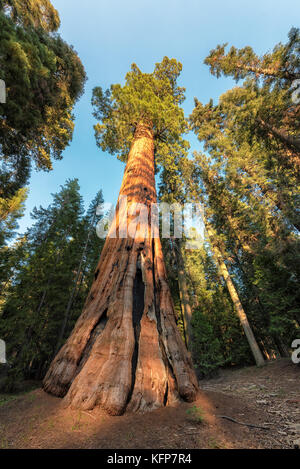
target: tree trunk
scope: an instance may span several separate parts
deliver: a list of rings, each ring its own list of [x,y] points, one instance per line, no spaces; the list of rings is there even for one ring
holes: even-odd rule
[[[228,270],[224,261],[221,253],[218,247],[214,241],[214,235],[212,230],[209,224],[205,221],[206,230],[212,247],[213,253],[218,265],[220,272],[223,277],[225,281],[236,311],[246,336],[257,366],[263,366],[265,362],[262,354],[257,343],[250,325],[246,314],[241,303],[237,292],[229,274]]]
[[[98,405],[113,415],[121,415],[125,410],[136,411],[150,410],[173,403],[180,397],[188,401],[195,400],[198,387],[191,360],[176,325],[173,304],[167,281],[160,239],[151,230],[149,221],[151,204],[156,202],[154,167],[154,145],[153,132],[147,124],[141,123],[137,126],[125,171],[115,215],[110,234],[117,230],[116,238],[108,235],[96,270],[95,277],[82,314],[78,320],[70,337],[53,361],[44,380],[44,390],[57,396],[65,396],[66,403],[74,408],[91,409]],[[148,208],[147,220],[141,220],[142,207],[140,211],[140,223],[128,237],[122,237],[121,228],[127,227],[126,214],[131,228],[134,217],[131,212],[139,202]],[[121,196],[127,196],[127,210],[121,202]]]
[[[283,130],[277,128],[264,121],[263,119],[259,118],[258,119],[258,120],[263,127],[270,131],[272,135],[276,137],[283,143],[289,147],[297,151],[298,152],[300,152],[300,138],[297,136],[293,136],[289,134]],[[300,164],[299,160],[293,160],[293,163],[299,166]]]
[[[287,347],[281,339],[280,337],[276,336],[274,339],[275,342],[279,352],[280,356],[285,358],[289,358],[290,356],[290,355],[289,351]]]
[[[176,253],[177,262],[178,270],[178,282],[180,299],[182,307],[186,342],[187,348],[190,349],[191,347],[192,327],[191,323],[192,319],[192,311],[186,279],[186,275],[182,253],[182,247],[181,240],[177,238],[175,247]]]
[[[257,76],[258,75],[262,75],[268,77],[272,77],[281,79],[281,78],[292,81],[300,77],[299,73],[292,73],[287,70],[279,70],[274,67],[275,68],[264,68],[257,66],[252,66],[241,63],[237,63],[236,66],[238,69],[247,71],[252,72]]]

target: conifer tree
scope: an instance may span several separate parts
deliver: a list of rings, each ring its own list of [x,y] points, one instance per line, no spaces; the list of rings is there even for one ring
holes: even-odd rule
[[[95,275],[94,281],[83,311],[69,339],[54,360],[44,380],[44,390],[59,396],[66,396],[65,401],[74,407],[89,409],[99,405],[112,414],[120,414],[129,409],[135,411],[152,409],[169,404],[180,397],[190,401],[194,400],[197,389],[197,382],[191,361],[176,325],[173,304],[167,280],[160,239],[151,231],[150,214],[151,204],[156,203],[154,153],[157,166],[167,160],[170,148],[184,148],[186,144],[182,137],[186,127],[183,110],[179,107],[184,98],[184,89],[178,86],[177,81],[182,66],[176,60],[165,57],[162,62],[155,65],[154,73],[142,73],[134,63],[123,86],[114,84],[106,93],[100,87],[94,90],[93,103],[95,107],[95,116],[101,121],[95,127],[97,142],[102,149],[115,153],[123,160],[128,158],[114,220],[111,231],[116,227],[117,237],[107,237]],[[126,238],[117,235],[127,227],[132,229]],[[127,211],[120,200],[127,196]],[[135,213],[137,203],[144,214]],[[124,220],[129,212],[128,225]]]
[[[77,180],[68,180],[58,193],[53,195],[53,203],[47,208],[35,208],[32,213],[32,217],[35,222],[27,231],[24,238],[21,238],[11,250],[9,262],[7,266],[11,265],[8,287],[5,295],[0,324],[0,334],[7,344],[8,359],[11,365],[10,384],[13,385],[17,378],[27,377],[40,378],[44,375],[56,349],[58,340],[63,341],[78,317],[85,297],[90,286],[89,279],[84,273],[84,269],[94,269],[97,262],[103,241],[96,237],[92,240],[97,246],[90,246],[96,221],[95,216],[91,219],[92,205],[86,216],[83,216],[83,207]],[[101,191],[95,201],[103,201]]]
[[[167,263],[167,269],[171,276],[173,270],[173,276],[176,280],[178,284],[178,291],[181,307],[185,342],[188,349],[191,350],[192,346],[192,313],[193,309],[188,288],[188,283],[186,279],[185,261],[183,252],[185,247],[184,235],[183,238],[172,238],[163,240],[163,248],[168,260],[168,251],[172,253],[172,260]],[[169,156],[167,161],[165,161],[159,184],[159,202],[166,203],[176,211],[176,207],[180,206],[180,210],[183,210],[185,204],[188,200],[186,196],[186,190],[184,180],[184,171],[188,155],[186,147],[179,152],[170,150]],[[175,234],[174,220],[171,218],[170,223]],[[170,216],[174,218],[175,214],[170,213]]]
[[[0,0],[0,78],[6,82],[7,98],[5,103],[0,104],[0,156],[1,160],[0,197],[10,199],[27,183],[30,173],[30,169],[33,161],[38,169],[51,170],[53,159],[62,159],[62,153],[72,138],[74,123],[73,107],[82,93],[85,80],[85,72],[80,60],[74,49],[61,39],[57,32],[60,23],[58,13],[48,0]]]
[[[258,57],[249,46],[239,50],[233,47],[226,54],[224,46],[218,46],[205,61],[210,67],[212,74],[233,76],[237,81],[243,80],[242,86],[233,88],[222,95],[217,106],[211,101],[205,105],[196,100],[190,123],[210,157],[197,154],[195,161],[205,192],[213,226],[229,259],[229,269],[238,279],[239,293],[250,317],[260,344],[269,356],[276,354],[287,355],[289,346],[296,334],[299,314],[299,235],[299,150],[297,144],[299,129],[298,121],[299,105],[295,100],[293,83],[299,74],[299,30],[291,29],[287,45],[278,44],[271,53]]]
[[[273,153],[273,157],[283,165],[293,169],[299,181],[300,157],[300,137],[299,133],[300,113],[299,99],[293,99],[299,92],[294,86],[300,77],[300,33],[298,28],[292,28],[289,33],[287,44],[277,44],[272,53],[268,53],[260,57],[255,54],[252,48],[248,46],[242,49],[237,49],[233,46],[226,55],[225,52],[226,44],[211,51],[209,56],[205,59],[205,63],[210,66],[210,72],[218,77],[222,74],[234,77],[237,81],[244,80],[242,87],[238,87],[228,92],[222,100],[221,107],[228,119],[232,121],[238,135],[251,142],[254,136]]]
[[[58,351],[65,334],[72,309],[77,299],[87,274],[93,272],[99,257],[99,251],[101,251],[103,246],[103,240],[98,238],[96,232],[96,226],[102,217],[97,215],[97,211],[104,201],[101,189],[91,203],[86,215],[82,221],[84,243],[82,248],[82,252],[75,278],[73,287],[71,291],[64,315],[55,350],[55,356]],[[91,284],[92,279],[88,279],[87,285]]]

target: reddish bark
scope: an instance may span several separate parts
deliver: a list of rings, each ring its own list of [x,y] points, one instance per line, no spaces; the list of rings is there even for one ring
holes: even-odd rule
[[[138,411],[150,410],[162,406],[170,404],[181,397],[188,401],[194,401],[197,391],[197,383],[190,357],[182,340],[176,324],[172,299],[168,286],[160,239],[154,237],[148,224],[151,204],[156,202],[154,167],[154,144],[153,133],[147,124],[140,123],[137,127],[133,143],[129,155],[119,196],[127,196],[128,212],[138,203],[146,204],[149,213],[147,223],[141,223],[131,237],[124,238],[108,236],[101,254],[94,281],[82,312],[70,337],[54,359],[44,380],[44,390],[57,396],[65,396],[66,403],[76,408],[90,409],[99,405],[109,413],[116,415],[122,414],[125,410]],[[124,227],[126,212],[123,205],[118,204],[111,232],[116,228],[118,234],[120,227]],[[128,215],[128,224],[136,217]]]

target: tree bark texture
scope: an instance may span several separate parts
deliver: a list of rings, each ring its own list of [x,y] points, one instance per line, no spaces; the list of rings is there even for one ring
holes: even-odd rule
[[[142,122],[137,126],[127,162],[114,219],[105,243],[95,274],[95,278],[83,310],[70,337],[54,359],[44,379],[44,389],[50,393],[64,398],[66,403],[72,407],[88,410],[98,406],[113,415],[119,415],[126,411],[145,411],[171,404],[181,398],[191,402],[195,399],[198,388],[192,362],[177,328],[171,294],[168,286],[160,239],[152,231],[149,221],[151,204],[156,202],[154,163],[154,144],[153,133],[150,126]],[[134,211],[136,204],[143,204],[140,210],[139,224],[132,224],[137,215]],[[131,225],[131,236],[122,237],[121,231]],[[141,213],[146,205],[148,212],[147,218],[144,222]],[[122,196],[127,196],[127,210],[120,201]],[[116,238],[110,236],[114,229],[117,234]]]

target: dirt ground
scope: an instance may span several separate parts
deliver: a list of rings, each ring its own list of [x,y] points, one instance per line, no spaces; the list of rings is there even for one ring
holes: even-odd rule
[[[289,359],[270,363],[263,368],[250,367],[238,370],[222,370],[217,378],[201,381],[199,397],[194,404],[180,403],[175,407],[168,407],[144,414],[128,414],[118,417],[111,417],[98,409],[88,412],[71,410],[63,407],[63,400],[44,393],[40,388],[19,396],[0,395],[0,449],[31,448],[134,449],[182,449],[207,448],[211,449],[250,448],[293,448],[300,443],[300,367],[294,365]],[[221,416],[229,417],[239,422],[255,425],[262,428],[241,425]]]

